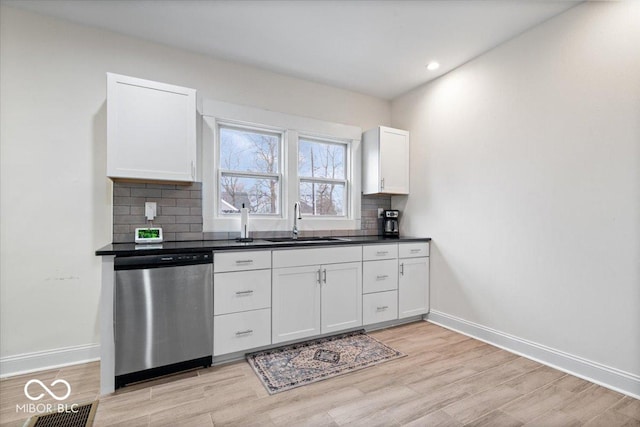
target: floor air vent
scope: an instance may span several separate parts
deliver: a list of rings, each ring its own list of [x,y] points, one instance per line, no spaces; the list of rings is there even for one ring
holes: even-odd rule
[[[32,417],[25,423],[24,427],[92,427],[98,404],[97,400],[91,403],[81,405],[65,412],[55,412],[37,415]]]

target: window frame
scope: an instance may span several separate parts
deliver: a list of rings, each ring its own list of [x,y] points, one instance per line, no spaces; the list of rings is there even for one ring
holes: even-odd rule
[[[328,215],[302,214],[303,217],[313,219],[322,218],[349,219],[349,215],[351,202],[351,187],[350,183],[351,171],[351,163],[350,159],[351,149],[351,141],[334,138],[329,138],[306,134],[298,134],[297,143],[297,154],[296,159],[298,159],[300,148],[300,140],[317,143],[344,146],[344,179],[305,177],[300,176],[299,162],[296,160],[297,178],[298,183],[297,188],[297,198],[301,199],[300,190],[300,185],[302,182],[315,183],[338,183],[344,185],[343,206],[343,215]]]
[[[298,161],[298,141],[300,137],[315,140],[338,141],[348,143],[346,171],[348,183],[348,199],[344,217],[303,215],[303,220],[298,221],[298,229],[302,231],[321,230],[358,230],[361,225],[361,141],[362,131],[360,127],[331,122],[203,98],[201,108],[201,140],[199,166],[199,177],[202,182],[202,198],[203,232],[240,232],[240,214],[219,215],[217,206],[219,179],[218,167],[219,149],[217,145],[218,123],[223,123],[232,127],[245,127],[277,132],[282,132],[280,170],[281,176],[280,215],[249,215],[249,231],[292,231],[294,215],[293,207],[299,196]]]
[[[221,197],[220,192],[220,188],[223,176],[234,176],[248,178],[276,178],[278,182],[278,199],[275,213],[249,213],[253,216],[264,217],[282,217],[283,206],[282,202],[284,170],[283,154],[284,150],[285,131],[281,129],[274,129],[269,127],[241,124],[222,120],[216,122],[216,139],[215,143],[216,161],[214,165],[216,169],[216,179],[215,184],[216,194],[214,204],[215,217],[222,217],[239,215],[240,212],[229,212],[225,213],[220,211]],[[221,154],[221,145],[220,137],[222,128],[252,131],[256,133],[276,135],[279,135],[278,152],[278,169],[276,173],[272,173],[252,172],[228,169],[223,169],[220,164]]]

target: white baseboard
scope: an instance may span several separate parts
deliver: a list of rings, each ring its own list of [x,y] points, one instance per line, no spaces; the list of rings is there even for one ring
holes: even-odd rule
[[[39,371],[59,368],[65,366],[89,362],[100,359],[100,348],[99,344],[92,344],[30,353],[22,354],[0,358],[0,378],[9,377]]]
[[[557,369],[635,398],[640,400],[640,376],[626,372],[591,361],[511,335],[438,311],[432,310],[427,317],[428,321],[498,347]]]

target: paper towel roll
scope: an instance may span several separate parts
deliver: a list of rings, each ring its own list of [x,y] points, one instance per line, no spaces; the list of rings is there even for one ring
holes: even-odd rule
[[[248,238],[248,209],[244,207],[240,209],[241,217],[240,216],[240,221],[241,231],[240,229],[241,238]]]

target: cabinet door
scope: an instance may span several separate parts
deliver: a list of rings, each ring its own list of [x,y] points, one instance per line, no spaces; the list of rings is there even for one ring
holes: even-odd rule
[[[272,343],[279,343],[320,334],[320,266],[306,266],[304,267],[278,268],[272,270]]]
[[[380,127],[380,193],[403,194],[409,194],[409,133],[406,131],[385,127]]]
[[[115,178],[127,178],[168,181],[195,181],[196,151],[196,90],[140,79],[107,73],[107,176]]]
[[[339,264],[322,265],[322,288],[321,333],[327,333],[342,330],[362,325],[362,278],[361,274],[362,264],[358,262]]]
[[[399,318],[404,318],[427,313],[429,310],[429,257],[423,257],[421,258],[399,259],[399,284],[398,288],[399,292],[398,296]]]

